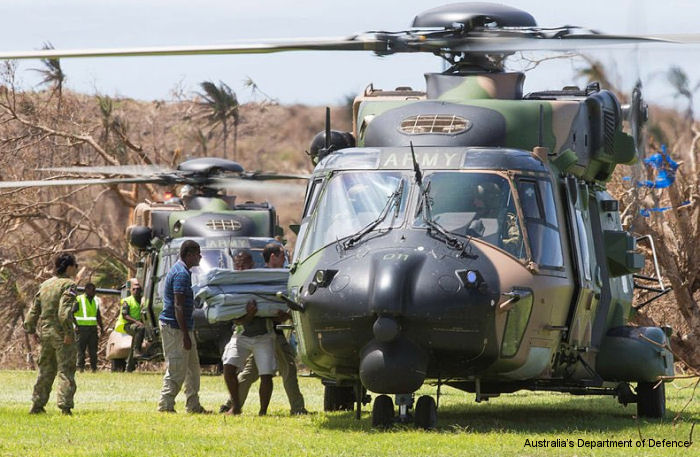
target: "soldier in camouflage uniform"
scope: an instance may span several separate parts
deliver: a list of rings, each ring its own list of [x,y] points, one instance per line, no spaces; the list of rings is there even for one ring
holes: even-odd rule
[[[25,330],[32,335],[37,331],[37,324],[40,320],[39,331],[39,339],[41,343],[41,350],[39,360],[39,372],[33,392],[31,414],[44,413],[44,407],[48,400],[57,372],[59,376],[59,384],[57,390],[57,404],[63,414],[70,415],[74,406],[73,399],[76,389],[75,377],[77,352],[73,314],[77,308],[76,295],[76,285],[72,278],[76,275],[78,266],[74,256],[65,253],[58,256],[55,261],[55,276],[41,284],[25,321]]]
[[[517,214],[513,211],[507,211],[504,216],[502,227],[502,238],[501,243],[504,250],[517,257],[521,258],[524,256],[523,247],[523,240],[518,223]]]

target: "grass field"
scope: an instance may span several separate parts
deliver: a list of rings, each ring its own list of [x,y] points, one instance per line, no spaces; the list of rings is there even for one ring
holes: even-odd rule
[[[692,424],[700,419],[700,402],[693,400],[674,425],[672,419],[692,396],[691,381],[685,380],[667,386],[667,420],[635,420],[635,405],[624,407],[608,397],[576,397],[564,394],[516,393],[493,399],[489,403],[475,404],[473,395],[448,388],[443,389],[437,430],[429,432],[399,425],[386,432],[371,430],[368,406],[358,422],[350,412],[322,413],[323,390],[318,379],[300,378],[308,409],[317,413],[300,417],[290,417],[284,392],[277,376],[269,417],[257,417],[257,393],[252,391],[242,417],[231,418],[220,415],[198,416],[184,413],[184,400],[178,396],[177,414],[158,414],[156,407],[162,376],[156,373],[114,374],[78,374],[75,415],[68,418],[60,415],[52,396],[45,415],[29,416],[31,390],[36,372],[0,370],[0,456],[171,456],[341,456],[455,456],[459,455],[500,456],[523,455],[700,456],[700,442],[688,448],[674,449],[649,446],[649,440],[688,440]],[[226,397],[222,376],[202,377],[201,400],[206,408],[217,409]],[[631,440],[632,448],[595,449],[578,446],[579,440]],[[536,448],[525,446],[526,441],[552,440],[571,440],[574,447],[556,448]],[[644,447],[635,447],[640,437],[647,440]],[[434,393],[434,388],[425,387],[424,393]]]

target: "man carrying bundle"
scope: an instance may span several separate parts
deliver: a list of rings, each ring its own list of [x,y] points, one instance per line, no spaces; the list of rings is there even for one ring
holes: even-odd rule
[[[242,326],[242,331],[234,333],[226,347],[222,359],[224,370],[224,378],[233,404],[226,414],[236,415],[241,414],[242,403],[239,398],[238,372],[244,367],[247,360],[252,352],[260,378],[260,406],[259,415],[266,415],[273,388],[272,378],[276,369],[274,349],[275,334],[273,330],[274,325],[273,318],[267,318],[256,316],[258,310],[256,300],[251,298],[246,305],[246,314],[233,322],[237,325]],[[252,257],[249,251],[241,250],[234,257],[234,269],[239,270],[251,269],[254,265]]]
[[[291,415],[298,415],[309,414],[306,409],[303,395],[300,391],[297,376],[296,358],[294,351],[282,330],[278,330],[275,325],[275,341],[274,345],[276,362],[291,409]],[[250,386],[259,378],[254,357],[250,357],[238,376],[239,390],[239,398],[241,407],[245,402]],[[268,243],[263,250],[263,258],[265,262],[265,268],[283,268],[285,264],[285,255],[283,246],[278,243]],[[292,318],[288,313],[280,311],[278,317],[274,319],[276,325]]]

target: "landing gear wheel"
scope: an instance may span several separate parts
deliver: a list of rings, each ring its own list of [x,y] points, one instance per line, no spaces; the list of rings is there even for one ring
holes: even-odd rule
[[[665,384],[662,382],[658,387],[654,388],[657,382],[639,382],[636,389],[637,393],[637,413],[638,417],[657,418],[662,418],[665,414]]]
[[[372,411],[372,427],[381,428],[387,428],[392,425],[394,418],[394,407],[392,399],[387,395],[380,395],[374,400]]]
[[[324,411],[328,412],[333,411],[352,411],[355,406],[355,394],[353,386],[342,386],[324,385]]]
[[[126,360],[124,359],[114,359],[112,360],[111,361],[111,372],[124,372],[126,368]]]
[[[437,424],[437,407],[434,399],[428,395],[424,395],[419,398],[416,404],[414,415],[414,422],[417,427],[427,430],[431,430],[435,428]]]

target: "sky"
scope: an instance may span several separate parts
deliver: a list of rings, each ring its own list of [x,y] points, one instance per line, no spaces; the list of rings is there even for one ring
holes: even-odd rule
[[[444,0],[356,0],[345,2],[310,0],[259,0],[253,3],[234,0],[23,0],[0,0],[0,17],[5,19],[0,30],[0,50],[11,51],[39,49],[45,41],[59,49],[173,45],[224,44],[236,41],[281,38],[344,36],[370,30],[402,30],[408,28],[416,13],[448,3]],[[263,97],[252,93],[243,82],[251,78],[263,92],[282,103],[338,104],[362,90],[370,83],[385,89],[408,85],[418,89],[424,89],[424,73],[442,71],[442,60],[432,55],[397,55],[380,58],[369,53],[349,52],[292,52],[250,56],[139,57],[123,58],[63,59],[62,66],[68,77],[66,87],[83,93],[130,97],[146,100],[171,99],[176,91],[191,95],[203,80],[223,81],[236,91],[241,101],[259,100]],[[700,32],[700,4],[690,0],[650,1],[613,0],[559,1],[512,0],[504,3],[530,12],[541,26],[579,25],[609,33],[631,34]],[[613,65],[622,87],[629,91],[638,77],[643,80],[648,99],[670,105],[674,103],[671,92],[662,75],[671,65],[681,65],[694,83],[700,79],[699,47],[678,46],[659,49],[599,51],[591,54]],[[560,88],[575,81],[574,74],[581,61],[559,60],[543,64],[528,73],[525,91]],[[39,75],[29,69],[42,66],[37,60],[21,63],[19,76],[24,88],[38,87]]]

